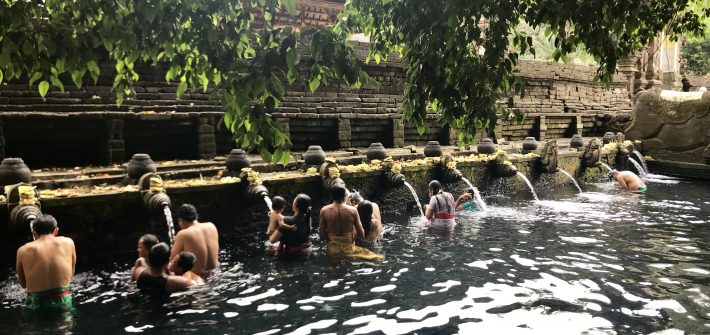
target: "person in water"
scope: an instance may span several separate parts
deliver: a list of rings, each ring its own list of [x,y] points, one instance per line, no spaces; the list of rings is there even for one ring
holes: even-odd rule
[[[138,241],[137,250],[138,254],[138,258],[135,263],[134,268],[141,267],[148,267],[148,258],[150,250],[153,246],[159,243],[158,239],[155,235],[151,234],[145,234],[140,237]],[[133,281],[137,280],[137,275],[134,273],[132,273],[131,280]]]
[[[474,192],[473,188],[468,188],[456,201],[455,207],[457,211],[463,210],[467,211],[474,212],[479,210],[474,200]]]
[[[364,199],[360,193],[358,192],[353,192],[350,198],[350,202],[353,206],[357,208],[360,202],[362,202]],[[377,222],[382,223],[381,213],[380,208],[377,203],[370,201],[371,206],[372,204],[373,210],[373,219],[379,221]]]
[[[355,236],[359,238],[364,238],[364,230],[360,221],[358,212],[355,208],[345,203],[346,195],[346,190],[344,186],[340,185],[335,185],[330,190],[333,201],[331,204],[323,207],[320,212],[319,234],[321,239],[327,242],[327,253],[332,256],[343,256],[371,260],[376,260],[384,258],[364,248],[355,245]]]
[[[166,274],[170,257],[170,249],[166,243],[162,242],[152,246],[149,255],[149,266],[136,268],[133,272],[138,272],[137,286],[143,293],[154,294],[162,294],[182,290],[190,287],[194,285],[192,281],[182,276]]]
[[[284,220],[286,224],[277,229],[270,235],[269,240],[271,243],[280,242],[279,251],[283,253],[292,254],[303,252],[310,247],[309,239],[311,227],[311,198],[305,194],[298,194],[292,204],[293,216],[285,217]],[[294,229],[289,228],[294,226]]]
[[[197,222],[198,217],[196,209],[192,204],[182,204],[178,210],[178,223],[181,229],[177,234],[175,238],[170,258],[175,259],[180,252],[185,251],[192,252],[195,256],[195,265],[192,271],[204,278],[211,276],[219,268],[219,238],[217,229],[213,223],[209,222]]]
[[[57,221],[53,216],[46,214],[42,214],[32,222],[31,227],[34,241],[27,243],[17,250],[16,264],[20,287],[27,289],[27,297],[23,304],[23,308],[34,311],[68,311],[72,309],[72,298],[70,286],[75,271],[76,259],[75,246],[73,240],[67,237],[58,236]]]
[[[383,231],[382,225],[379,219],[375,215],[374,209],[375,207],[371,201],[363,200],[358,203],[357,208],[358,214],[363,227],[364,233],[364,237],[360,240],[367,242],[374,242],[378,240],[381,236]]]
[[[456,203],[451,193],[445,192],[442,190],[442,186],[440,182],[436,180],[432,180],[428,186],[428,190],[430,198],[430,201],[426,208],[425,216],[430,222],[433,227],[448,227],[453,228],[456,224],[454,217],[455,217]]]
[[[297,228],[294,226],[289,226],[284,223],[284,217],[282,213],[285,207],[285,199],[279,196],[275,196],[272,200],[272,209],[269,213],[269,222],[267,230],[267,236],[271,236],[276,230],[281,228],[294,230]]]
[[[628,171],[623,171],[611,170],[608,174],[609,180],[614,180],[623,188],[633,192],[644,192],[648,189],[646,185],[635,173]]]
[[[192,252],[184,251],[179,253],[176,259],[169,262],[168,269],[169,272],[187,279],[195,285],[204,285],[204,280],[200,276],[191,271],[193,269],[195,261],[195,256]]]

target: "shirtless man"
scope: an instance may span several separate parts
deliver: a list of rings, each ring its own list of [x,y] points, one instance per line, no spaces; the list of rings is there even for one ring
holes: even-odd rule
[[[76,254],[73,240],[66,237],[58,236],[57,220],[51,215],[43,214],[32,222],[32,233],[34,241],[26,244],[18,249],[16,260],[17,271],[21,287],[26,288],[28,294],[23,307],[30,310],[52,310],[64,311],[72,309],[72,298],[70,288],[71,281],[75,271]]]
[[[178,223],[181,229],[176,236],[174,242],[170,258],[175,261],[179,252],[186,251],[192,252],[195,256],[195,260],[193,272],[204,278],[206,278],[213,274],[219,268],[219,241],[218,232],[214,224],[209,222],[202,223],[197,221],[197,212],[195,207],[190,204],[184,204],[178,208]]]
[[[358,238],[364,238],[364,230],[360,221],[358,213],[355,208],[344,203],[346,196],[346,189],[340,185],[336,185],[331,188],[331,195],[333,199],[333,203],[322,208],[320,212],[319,234],[322,240],[330,240],[330,236],[353,236],[354,229]]]
[[[613,170],[609,172],[608,176],[610,180],[616,180],[621,187],[630,191],[635,192],[644,192],[647,190],[647,186],[645,184],[637,175],[632,172],[628,171],[621,171]]]
[[[191,252],[183,251],[178,254],[177,258],[171,261],[168,266],[168,271],[176,275],[181,276],[190,281],[195,285],[204,285],[204,280],[200,276],[191,271],[194,267],[195,257]]]

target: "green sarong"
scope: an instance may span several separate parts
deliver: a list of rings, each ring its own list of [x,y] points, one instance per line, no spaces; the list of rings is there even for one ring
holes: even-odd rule
[[[35,311],[67,311],[73,309],[71,292],[70,289],[70,285],[44,291],[28,293],[27,297],[23,305],[23,309]]]
[[[647,185],[641,185],[643,186],[639,186],[635,192],[645,192],[647,189]]]

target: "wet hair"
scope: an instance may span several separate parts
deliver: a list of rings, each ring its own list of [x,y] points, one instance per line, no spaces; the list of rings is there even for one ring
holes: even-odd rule
[[[434,194],[438,194],[442,190],[442,186],[440,182],[436,180],[432,180],[428,185],[428,187],[432,192]]]
[[[346,190],[344,186],[336,184],[335,186],[331,187],[330,192],[334,202],[342,202],[345,200],[346,194]]]
[[[363,196],[358,192],[353,192],[350,197],[351,203],[353,206],[357,206],[358,204],[364,200]]]
[[[151,266],[157,268],[161,268],[167,264],[169,260],[170,254],[170,249],[164,241],[155,245],[150,249],[149,258],[148,260]]]
[[[357,209],[360,219],[362,223],[365,234],[366,236],[372,229],[372,217],[374,209],[372,203],[366,200],[364,200],[358,204]]]
[[[271,208],[273,210],[283,210],[285,206],[285,202],[286,203],[284,198],[280,196],[275,196],[274,198],[273,196]]]
[[[297,195],[294,201],[297,209],[298,209],[299,213],[299,215],[303,216],[307,219],[310,219],[311,213],[311,198],[307,195],[302,193]]]
[[[177,259],[176,265],[184,272],[190,271],[194,266],[195,260],[195,255],[191,252],[187,251],[183,251],[178,254],[178,261]]]
[[[40,214],[32,223],[32,230],[38,235],[44,235],[53,233],[57,226],[57,222],[55,218],[51,215],[47,214]]]
[[[189,204],[182,204],[178,209],[178,218],[179,218],[185,221],[191,222],[197,220],[197,216],[198,217],[196,208],[193,205]]]
[[[466,189],[465,193],[474,194],[474,190],[473,188],[470,188]]]
[[[159,243],[158,239],[155,235],[151,234],[145,234],[141,236],[139,240],[142,241],[143,247],[149,251],[150,251],[153,246]]]
[[[614,169],[608,172],[607,177],[611,180],[615,178],[615,176],[620,172]]]

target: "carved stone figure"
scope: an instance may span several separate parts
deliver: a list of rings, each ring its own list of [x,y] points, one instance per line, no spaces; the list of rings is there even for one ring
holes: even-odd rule
[[[691,92],[687,93],[657,90],[640,91],[635,97],[634,120],[626,132],[626,137],[632,140],[640,140],[644,153],[652,156],[656,159],[661,159],[699,163],[703,162],[703,151],[710,142],[710,92]]]
[[[540,153],[541,157],[538,161],[538,165],[541,172],[552,173],[558,171],[558,155],[557,140],[550,140],[545,143]]]
[[[586,147],[582,157],[583,161],[582,162],[584,167],[597,167],[601,165],[601,160],[600,162],[601,154],[601,150],[603,146],[602,142],[596,138],[592,138],[588,143]]]

